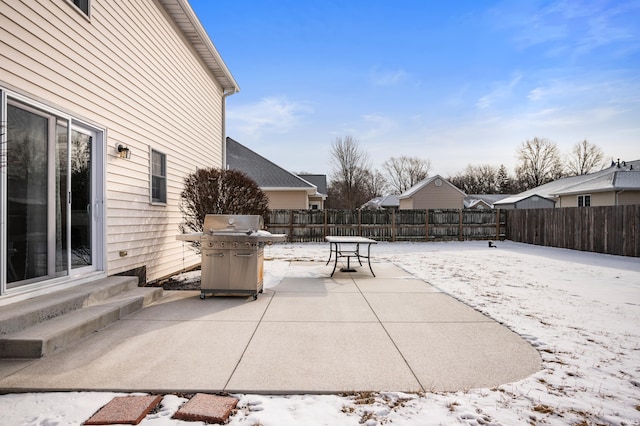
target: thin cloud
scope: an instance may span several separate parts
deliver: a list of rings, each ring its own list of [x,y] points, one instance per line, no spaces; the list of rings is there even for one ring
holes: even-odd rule
[[[476,105],[479,109],[486,109],[491,107],[497,102],[510,98],[515,88],[522,79],[522,74],[516,73],[511,80],[504,82],[500,82],[494,83],[491,91],[477,100]]]
[[[640,49],[640,30],[635,19],[640,8],[637,2],[629,1],[625,2],[560,1],[549,4],[541,5],[536,3],[508,2],[490,10],[486,15],[490,25],[494,28],[511,33],[510,38],[516,47],[523,50],[536,46],[543,46],[549,56],[558,56],[563,55],[580,56],[588,54],[594,50],[606,46],[616,45],[617,53],[624,52],[631,53]],[[625,48],[620,48],[621,43]]]
[[[369,78],[372,85],[385,87],[392,86],[396,86],[408,81],[410,76],[407,72],[402,69],[394,70],[382,70],[375,68],[370,71]]]
[[[305,115],[311,113],[312,109],[306,104],[289,100],[283,97],[267,97],[256,103],[236,106],[228,108],[227,117],[231,126],[235,130],[248,136],[257,137],[264,133],[276,133],[280,134],[285,133],[298,126]]]
[[[383,134],[387,132],[395,127],[395,121],[383,115],[377,114],[366,114],[362,116],[364,122],[364,126],[367,130],[363,133],[362,138],[365,139],[371,139]]]

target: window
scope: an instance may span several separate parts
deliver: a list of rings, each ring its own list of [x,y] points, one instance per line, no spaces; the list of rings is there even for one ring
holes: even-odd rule
[[[578,207],[587,207],[591,205],[591,196],[589,195],[579,195],[578,198]]]
[[[72,3],[88,16],[89,16],[89,6],[90,0],[72,0]]]
[[[157,151],[153,150],[151,152],[151,198],[153,203],[161,203],[166,204],[167,200],[166,191],[166,155]]]

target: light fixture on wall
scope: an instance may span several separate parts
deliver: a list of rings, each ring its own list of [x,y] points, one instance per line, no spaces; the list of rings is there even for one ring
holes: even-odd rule
[[[131,155],[131,151],[128,147],[124,146],[121,144],[116,144],[116,150],[118,154],[119,157],[125,159],[130,159]]]

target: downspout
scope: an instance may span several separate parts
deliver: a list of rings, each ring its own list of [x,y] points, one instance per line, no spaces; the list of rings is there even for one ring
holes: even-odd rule
[[[222,162],[222,169],[225,170],[227,169],[227,161],[226,138],[226,98],[229,96],[234,94],[238,92],[238,90],[235,86],[233,89],[223,92],[222,101]]]

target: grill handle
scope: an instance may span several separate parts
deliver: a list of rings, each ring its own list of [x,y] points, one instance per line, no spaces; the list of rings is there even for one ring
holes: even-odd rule
[[[252,254],[235,254],[236,257],[251,257],[254,255]]]
[[[224,257],[224,253],[207,253],[206,256],[209,257]]]

